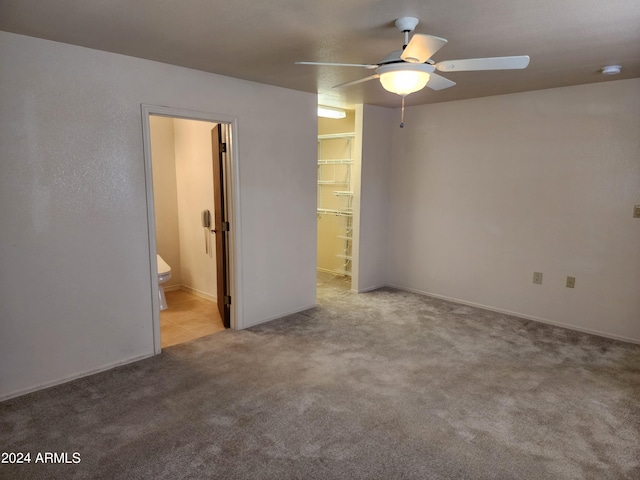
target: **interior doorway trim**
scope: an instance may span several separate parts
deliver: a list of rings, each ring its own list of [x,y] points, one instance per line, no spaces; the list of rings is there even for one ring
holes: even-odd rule
[[[226,208],[227,212],[227,218],[231,219],[228,241],[229,256],[228,273],[230,280],[229,288],[232,300],[230,312],[231,329],[242,329],[242,281],[241,277],[242,267],[241,251],[239,240],[241,236],[238,154],[238,118],[234,116],[209,112],[204,112],[161,106],[141,104],[146,194],[149,249],[150,279],[152,306],[153,332],[154,352],[158,355],[161,351],[160,326],[160,314],[157,277],[157,263],[156,258],[157,250],[151,150],[150,127],[150,115],[205,121],[228,125],[230,152],[225,159],[225,165],[228,182],[229,191]]]

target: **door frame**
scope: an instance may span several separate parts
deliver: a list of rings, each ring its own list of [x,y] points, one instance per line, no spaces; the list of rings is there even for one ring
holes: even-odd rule
[[[239,182],[238,135],[238,117],[229,115],[145,104],[141,104],[147,216],[149,254],[152,318],[154,353],[158,355],[161,351],[160,324],[160,312],[157,276],[157,257],[155,216],[149,115],[205,121],[228,125],[227,153],[225,157],[226,178],[225,182],[228,189],[225,208],[230,224],[227,243],[228,253],[227,273],[229,278],[229,293],[232,299],[230,313],[231,329],[242,329],[242,264],[240,242],[241,234]]]

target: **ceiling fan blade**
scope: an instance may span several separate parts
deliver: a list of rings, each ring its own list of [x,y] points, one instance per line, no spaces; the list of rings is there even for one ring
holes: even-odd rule
[[[447,60],[435,64],[436,69],[441,72],[464,71],[499,70],[520,69],[528,67],[530,56],[512,56],[469,59],[453,60]]]
[[[456,85],[456,83],[446,78],[434,73],[431,73],[427,85],[427,87],[433,90],[440,90],[452,87]]]
[[[361,67],[369,69],[375,69],[380,65],[374,64],[353,64],[343,63],[321,62],[295,62],[295,64],[304,65],[330,66],[351,67]]]
[[[353,81],[348,82],[337,85],[331,88],[340,88],[354,85],[356,84],[365,82],[370,80],[379,78],[381,76],[378,74],[374,74],[374,75]]]
[[[446,44],[447,40],[443,38],[430,35],[420,34],[414,34],[401,55],[401,59],[410,63],[423,63],[430,59],[432,55]]]

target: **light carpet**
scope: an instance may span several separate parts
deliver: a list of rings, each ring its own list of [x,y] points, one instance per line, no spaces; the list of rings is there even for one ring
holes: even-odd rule
[[[385,288],[361,295],[347,291],[341,278],[320,275],[318,307],[243,331],[227,331],[164,350],[160,356],[1,403],[0,420],[2,452],[79,452],[79,464],[0,465],[2,479],[318,479],[640,479],[640,347],[415,294]]]

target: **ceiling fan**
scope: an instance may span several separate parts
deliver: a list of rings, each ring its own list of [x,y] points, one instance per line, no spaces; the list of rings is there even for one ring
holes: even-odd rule
[[[296,62],[296,64],[311,65],[361,67],[375,70],[374,74],[364,78],[334,86],[333,88],[346,87],[374,79],[380,79],[383,88],[402,97],[403,114],[404,112],[404,97],[409,94],[420,90],[426,86],[433,90],[440,90],[453,87],[456,83],[434,72],[445,72],[522,69],[528,66],[530,58],[526,55],[452,60],[447,60],[436,63],[430,58],[447,43],[446,39],[432,35],[422,34],[414,34],[409,41],[409,33],[413,32],[419,21],[416,17],[401,17],[396,20],[395,25],[404,35],[404,45],[402,50],[394,51],[377,64],[354,64],[323,62]]]

